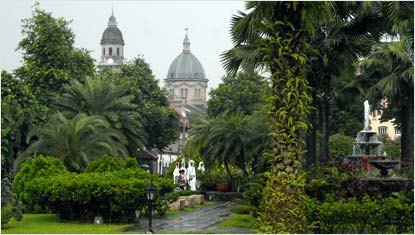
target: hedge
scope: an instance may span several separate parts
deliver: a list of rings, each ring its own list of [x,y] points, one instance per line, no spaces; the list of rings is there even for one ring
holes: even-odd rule
[[[328,234],[339,233],[396,233],[413,233],[414,227],[414,207],[413,200],[409,199],[401,194],[394,194],[397,196],[384,198],[379,197],[372,199],[367,195],[363,197],[360,201],[355,198],[350,198],[346,200],[341,199],[335,202],[334,197],[328,197],[324,202],[319,202],[314,199],[307,200],[306,207],[306,213],[308,221],[314,228],[314,233],[324,233]]]
[[[85,173],[81,174],[71,173],[46,178],[42,177],[34,180],[28,185],[27,189],[38,203],[46,205],[50,209],[52,213],[56,213],[61,220],[68,220],[87,221],[92,222],[95,216],[103,216],[104,222],[109,223],[126,223],[133,222],[135,218],[134,214],[135,210],[142,210],[147,204],[144,188],[148,186],[151,179],[160,190],[161,195],[171,191],[174,187],[172,180],[166,179],[152,175],[140,170],[128,169],[121,171],[98,173]]]

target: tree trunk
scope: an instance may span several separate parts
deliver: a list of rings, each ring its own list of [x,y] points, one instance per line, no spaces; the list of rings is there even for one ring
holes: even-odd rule
[[[413,89],[410,89],[409,94],[409,100],[406,102],[402,102],[401,105],[401,158],[403,162],[407,165],[412,165],[414,158],[414,93]]]
[[[331,96],[331,77],[326,75],[325,75],[321,84],[322,90],[321,95],[320,93],[319,114],[319,118],[321,135],[320,148],[320,154],[321,154],[320,158],[325,158],[329,157],[329,146],[328,148],[329,142],[329,104]]]
[[[317,125],[316,116],[316,109],[312,109],[310,112],[308,119],[311,125],[308,135],[306,136],[307,156],[306,162],[308,167],[309,166],[316,162],[317,158],[316,157],[316,137],[317,139],[316,132]],[[317,98],[316,85],[315,79],[314,77],[309,79],[309,83],[312,88],[312,96],[313,100],[311,105],[314,107],[317,107],[317,101],[316,103]]]

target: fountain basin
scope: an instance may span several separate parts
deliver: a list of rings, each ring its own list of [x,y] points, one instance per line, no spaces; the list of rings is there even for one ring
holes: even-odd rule
[[[380,160],[375,160],[370,159],[368,162],[378,169],[380,170],[381,177],[387,177],[388,175],[388,169],[394,168],[402,163],[400,160],[384,160],[386,159]]]

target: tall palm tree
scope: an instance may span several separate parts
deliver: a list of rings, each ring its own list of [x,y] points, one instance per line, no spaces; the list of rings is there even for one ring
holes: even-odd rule
[[[414,142],[414,75],[413,44],[409,44],[403,37],[401,41],[385,43],[381,43],[375,47],[372,54],[364,63],[364,71],[365,75],[371,77],[375,76],[380,80],[369,90],[372,96],[379,94],[383,97],[388,98],[388,102],[398,108],[397,118],[400,122],[401,134],[401,159],[407,163],[413,163],[414,151],[413,140]]]
[[[298,171],[301,166],[301,159],[304,153],[302,137],[309,127],[307,119],[311,106],[310,87],[304,77],[309,65],[308,55],[313,51],[309,43],[316,22],[311,19],[321,19],[327,16],[327,3],[288,2],[246,2],[246,8],[250,12],[233,18],[231,36],[234,43],[234,48],[222,54],[225,70],[232,72],[237,71],[239,67],[258,68],[265,68],[271,73],[272,92],[269,105],[272,122],[272,151],[268,154],[271,166],[271,174],[264,192],[264,200],[265,204],[264,213],[261,220],[267,229],[263,232],[277,232],[299,233],[307,231],[302,196],[305,189],[301,186],[301,178]],[[238,53],[242,49],[256,48],[250,57],[243,59],[246,54]],[[279,203],[283,200],[287,203]]]
[[[103,117],[94,115],[92,116],[87,116],[84,114],[80,114],[71,119],[65,118],[61,113],[57,113],[47,124],[42,127],[35,128],[28,133],[27,142],[34,140],[24,153],[19,156],[15,163],[15,168],[18,168],[21,163],[29,156],[33,154],[43,154],[48,156],[52,156],[60,158],[68,168],[78,172],[83,170],[88,163],[100,157],[104,154],[110,154],[114,156],[126,156],[127,152],[124,147],[125,140],[123,135],[111,128],[109,124]]]
[[[128,94],[128,90],[124,86],[111,87],[109,83],[102,78],[89,78],[85,79],[84,83],[75,80],[69,85],[65,87],[63,95],[57,100],[56,105],[58,109],[67,117],[71,118],[81,113],[89,115],[99,115],[103,117],[110,123],[111,127],[124,134],[127,139],[127,145],[130,155],[134,155],[138,148],[142,148],[145,141],[145,135],[140,116],[138,112],[138,107],[132,102],[134,96]]]

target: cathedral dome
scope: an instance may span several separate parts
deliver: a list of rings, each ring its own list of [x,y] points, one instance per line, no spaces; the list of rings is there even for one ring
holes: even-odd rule
[[[182,53],[175,58],[171,64],[169,68],[167,76],[167,80],[172,79],[191,79],[189,80],[198,79],[202,79],[200,80],[206,79],[204,70],[200,62],[190,51],[190,42],[188,38],[187,33],[183,42],[183,49]]]
[[[117,44],[124,45],[124,41],[123,38],[122,33],[118,27],[117,26],[116,18],[112,14],[109,19],[108,26],[103,33],[101,41],[101,45],[104,44]]]

